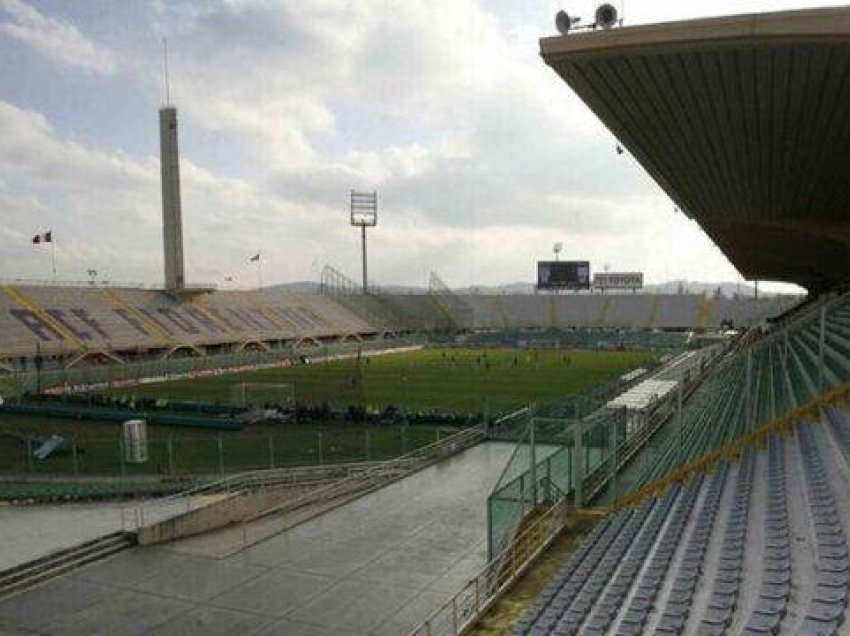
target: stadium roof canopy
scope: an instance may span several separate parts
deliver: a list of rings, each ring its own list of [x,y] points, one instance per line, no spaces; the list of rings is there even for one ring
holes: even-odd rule
[[[850,282],[850,7],[736,16],[574,33],[541,39],[541,55],[621,141],[684,212],[697,221],[746,278],[789,281],[817,291]]]

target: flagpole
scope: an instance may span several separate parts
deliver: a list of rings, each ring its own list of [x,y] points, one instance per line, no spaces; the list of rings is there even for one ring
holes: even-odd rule
[[[258,276],[259,290],[263,289],[262,288],[262,261],[261,257],[257,259],[258,272]],[[262,254],[258,252],[258,256]]]
[[[50,234],[51,242],[50,240],[51,250],[51,262],[53,281],[55,284],[56,280],[56,274],[55,251],[55,242],[53,239],[53,234],[51,229]]]

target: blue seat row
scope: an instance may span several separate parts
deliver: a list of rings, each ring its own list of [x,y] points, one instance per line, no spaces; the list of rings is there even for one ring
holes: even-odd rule
[[[731,623],[736,607],[741,585],[752,484],[755,462],[755,453],[751,447],[746,447],[740,460],[731,509],[727,521],[706,611],[699,624],[699,632],[707,636],[724,634]]]
[[[835,634],[843,621],[850,587],[850,564],[847,542],[826,470],[809,423],[798,422],[795,428],[799,445],[806,485],[806,493],[815,541],[817,573],[815,587],[810,599],[799,633],[803,635],[824,635]]]
[[[702,574],[705,555],[714,527],[724,487],[730,469],[726,462],[721,462],[716,467],[708,483],[703,503],[696,518],[695,526],[687,541],[683,555],[676,572],[671,591],[663,610],[656,634],[679,633],[687,616],[683,609],[691,606],[697,584]]]
[[[563,593],[574,595],[606,549],[613,539],[619,532],[632,514],[632,509],[624,509],[611,520],[603,520],[596,524],[590,534],[585,539],[567,562],[544,589],[532,605],[514,626],[514,633],[518,636],[530,633],[537,620],[543,615],[556,595]]]
[[[685,488],[646,568],[641,575],[636,588],[626,609],[619,626],[618,633],[625,635],[644,634],[647,619],[652,610],[674,555],[695,502],[705,479],[704,474],[698,474],[691,479]]]
[[[572,601],[567,603],[565,598],[556,621],[551,627],[551,633],[557,636],[571,636],[578,633],[583,623],[620,564],[626,552],[634,542],[656,504],[653,499],[653,505],[643,505],[637,509],[622,531],[611,544],[600,561]]]
[[[790,548],[785,470],[785,454],[783,440],[777,435],[773,435],[768,439],[767,472],[766,477],[767,497],[764,521],[764,546],[762,580],[758,598],[743,630],[746,636],[773,635],[779,632],[781,622],[784,617],[790,594],[791,569]]]
[[[606,633],[619,612],[632,586],[673,507],[679,488],[669,488],[653,511],[637,539],[631,543],[600,600],[595,606],[588,620],[581,629],[583,634],[593,635]]]

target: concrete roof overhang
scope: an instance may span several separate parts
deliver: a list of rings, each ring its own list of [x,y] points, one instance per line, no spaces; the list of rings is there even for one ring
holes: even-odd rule
[[[697,221],[745,277],[794,282],[810,289],[826,289],[850,282],[850,7],[736,16],[583,32],[541,39],[541,56],[575,91],[685,213]]]

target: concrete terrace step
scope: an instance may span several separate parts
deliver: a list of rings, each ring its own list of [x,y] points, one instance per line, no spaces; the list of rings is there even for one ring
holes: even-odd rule
[[[132,547],[136,543],[133,535],[117,532],[82,543],[73,547],[53,552],[42,557],[0,572],[0,597],[2,597],[60,575],[74,569]]]

